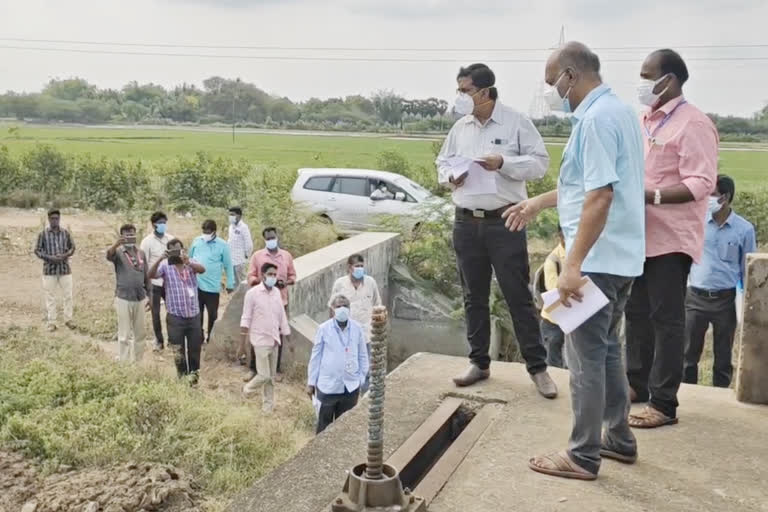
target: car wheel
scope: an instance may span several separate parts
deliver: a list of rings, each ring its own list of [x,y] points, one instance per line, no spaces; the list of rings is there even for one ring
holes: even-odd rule
[[[331,218],[324,214],[320,214],[319,217],[321,221],[322,222],[328,225],[333,225],[333,220],[332,222]]]

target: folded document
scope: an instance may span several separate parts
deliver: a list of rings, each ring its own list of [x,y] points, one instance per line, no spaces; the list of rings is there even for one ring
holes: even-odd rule
[[[565,334],[571,333],[609,303],[608,299],[589,277],[583,277],[580,289],[583,296],[581,303],[571,298],[570,303],[572,307],[567,307],[562,304],[557,288],[541,294],[544,305],[544,309]]]

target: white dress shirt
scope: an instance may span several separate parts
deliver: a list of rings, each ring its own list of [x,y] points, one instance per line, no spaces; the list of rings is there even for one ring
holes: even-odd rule
[[[147,261],[148,268],[150,268],[166,253],[168,241],[169,242],[174,239],[174,236],[167,232],[159,239],[154,231],[142,240],[140,248],[145,254]],[[162,278],[151,279],[152,285],[162,287],[164,282]]]
[[[533,124],[527,117],[497,101],[491,116],[483,125],[472,115],[468,115],[458,120],[451,129],[436,160],[439,183],[453,189],[452,199],[455,205],[468,209],[494,210],[527,199],[526,181],[539,179],[545,175],[549,164],[549,156],[542,138]],[[503,159],[503,165],[496,173],[497,194],[465,195],[461,187],[454,187],[449,181],[451,170],[447,163],[447,159],[454,156],[460,156],[470,158],[479,158],[492,154],[500,154]]]
[[[377,283],[373,277],[366,275],[356,288],[350,275],[337,279],[333,286],[328,305],[330,307],[334,297],[340,294],[345,296],[350,302],[350,317],[361,325],[366,336],[366,341],[370,343],[370,333],[373,310],[374,306],[378,306],[382,304],[381,298]]]
[[[318,327],[315,338],[308,369],[308,385],[313,386],[323,394],[338,394],[355,391],[365,382],[369,369],[369,360],[365,340],[361,326],[353,320],[349,320],[345,329],[341,329],[335,319],[331,318]]]
[[[229,225],[228,238],[228,242],[230,250],[230,255],[233,266],[238,266],[247,263],[253,251],[253,240],[248,225],[241,220],[236,225]]]

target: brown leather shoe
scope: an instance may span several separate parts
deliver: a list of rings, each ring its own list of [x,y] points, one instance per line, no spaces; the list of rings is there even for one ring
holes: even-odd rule
[[[462,375],[452,378],[455,385],[459,387],[465,387],[474,384],[479,381],[488,379],[490,375],[490,370],[488,369],[482,370],[477,366],[471,363],[469,367]]]
[[[534,383],[538,392],[547,399],[554,399],[557,395],[557,388],[554,382],[551,378],[546,370],[529,376]]]

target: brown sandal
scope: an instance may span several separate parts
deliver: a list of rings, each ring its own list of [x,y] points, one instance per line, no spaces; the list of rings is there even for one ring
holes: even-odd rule
[[[567,452],[560,452],[551,455],[534,457],[530,459],[528,464],[530,469],[543,474],[565,478],[584,480],[596,480],[597,474],[588,471],[572,461]]]
[[[667,416],[658,410],[650,406],[646,406],[643,411],[637,414],[630,414],[629,419],[629,426],[635,428],[649,429],[656,428],[667,425],[673,425],[678,423],[678,418],[672,418]]]

